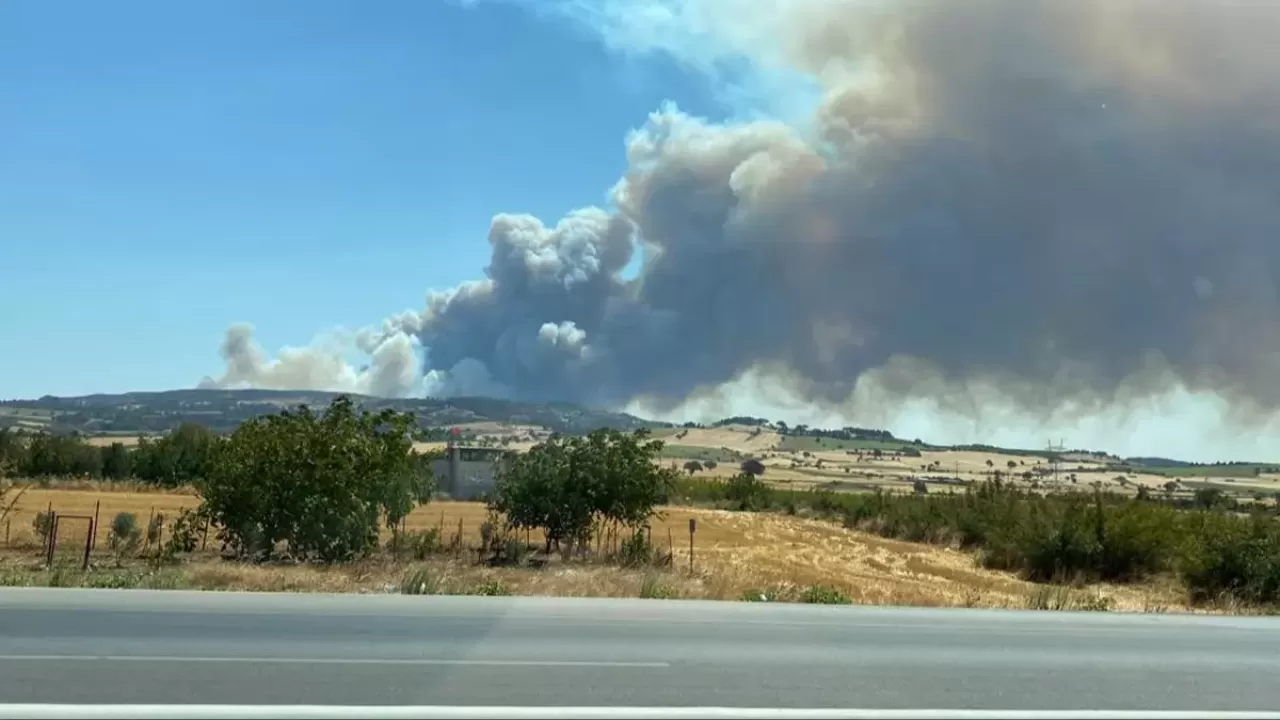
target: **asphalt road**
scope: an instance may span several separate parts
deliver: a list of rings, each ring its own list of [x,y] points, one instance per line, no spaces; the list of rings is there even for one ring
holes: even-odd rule
[[[1280,711],[1280,619],[786,605],[676,601],[211,593],[34,589],[1,589],[0,594],[0,701],[12,703],[296,704],[352,705],[719,706],[771,708]]]

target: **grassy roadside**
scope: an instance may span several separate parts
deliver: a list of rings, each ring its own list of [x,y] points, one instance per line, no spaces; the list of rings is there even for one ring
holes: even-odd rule
[[[862,593],[831,585],[803,584],[770,578],[768,572],[734,573],[712,566],[689,572],[669,569],[633,568],[584,563],[552,569],[490,568],[445,558],[403,563],[377,561],[328,567],[301,565],[259,565],[223,562],[213,558],[198,558],[178,565],[158,566],[140,563],[118,567],[103,565],[84,571],[68,560],[47,569],[37,563],[14,564],[11,559],[0,567],[0,586],[225,591],[439,595],[517,595],[571,597],[635,597],[653,599],[699,599],[731,601],[1099,611],[1152,612],[1188,611],[1174,588],[1148,588],[1142,593],[1125,592],[1130,588],[1041,586],[994,588],[969,585],[961,595],[929,594],[909,584],[898,586],[884,578]],[[1247,608],[1223,608],[1218,612],[1248,612]]]
[[[478,547],[486,510],[480,503],[433,502],[408,516],[406,542],[434,536],[432,547],[394,561],[387,552],[365,562],[333,566],[234,563],[218,559],[213,546],[175,564],[156,565],[141,557],[117,558],[109,551],[106,534],[114,512],[133,512],[144,525],[152,509],[170,515],[197,502],[193,496],[170,493],[36,489],[29,490],[14,508],[10,545],[0,550],[0,585],[18,585],[309,592],[405,592],[715,599],[966,607],[1113,610],[1140,612],[1189,610],[1185,592],[1165,578],[1129,585],[1098,583],[1069,587],[1049,587],[1024,580],[1011,572],[980,567],[971,552],[883,537],[800,514],[739,512],[697,507],[665,507],[652,524],[652,545],[672,557],[668,566],[621,567],[617,564],[580,558],[566,563],[553,557],[543,566],[490,567],[476,562],[472,549]],[[83,524],[69,524],[60,538],[55,568],[44,569],[32,524],[35,514],[51,507],[63,514],[90,514],[98,507],[102,521],[90,571],[82,572],[77,564],[85,539]],[[692,571],[689,567],[688,523],[696,520]],[[542,539],[527,536],[526,541],[538,545]]]

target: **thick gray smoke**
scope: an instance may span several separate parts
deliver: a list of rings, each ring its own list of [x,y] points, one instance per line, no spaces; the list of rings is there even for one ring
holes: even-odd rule
[[[369,370],[339,370],[344,385],[392,394],[422,391],[390,354],[423,352],[428,392],[486,392],[618,407],[642,397],[651,408],[667,409],[752,371],[775,368],[793,396],[821,405],[846,400],[866,370],[897,366],[877,376],[887,390],[908,393],[920,383],[987,383],[1026,408],[1049,408],[1079,397],[1106,404],[1118,391],[1142,393],[1148,376],[1248,401],[1267,411],[1280,406],[1280,300],[1280,4],[1256,0],[942,0],[928,1],[656,2],[672,21],[696,22],[699,42],[756,54],[760,67],[805,75],[824,92],[807,121],[713,124],[663,107],[626,140],[629,171],[611,192],[611,209],[583,209],[548,227],[530,216],[498,215],[489,230],[492,257],[483,279],[431,297],[425,311],[397,316],[362,339],[375,358]],[[227,342],[228,375],[212,384],[315,384],[294,350],[294,370],[244,360]],[[614,5],[604,3],[597,17],[623,27]],[[622,270],[640,252],[640,273],[629,280]]]

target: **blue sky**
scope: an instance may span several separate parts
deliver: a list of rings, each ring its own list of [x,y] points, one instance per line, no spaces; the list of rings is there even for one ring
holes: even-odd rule
[[[478,277],[487,259],[487,222],[497,212],[530,212],[551,223],[571,208],[600,203],[624,169],[624,136],[669,98],[696,115],[723,116],[705,75],[687,73],[659,56],[623,57],[604,48],[598,37],[507,3],[458,4],[450,0],[337,1],[172,0],[4,0],[0,10],[0,398],[188,387],[221,369],[217,346],[230,322],[251,321],[264,348],[307,344],[321,328],[364,326],[402,308],[420,308],[426,291]]]

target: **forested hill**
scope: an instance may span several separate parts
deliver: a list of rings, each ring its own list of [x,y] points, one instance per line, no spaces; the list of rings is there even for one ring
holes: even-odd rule
[[[37,399],[0,401],[0,426],[65,433],[102,434],[144,434],[165,432],[184,422],[197,423],[218,432],[228,432],[248,419],[302,403],[321,409],[341,393],[304,391],[193,389],[68,397],[45,396]],[[626,414],[595,410],[567,404],[536,404],[481,397],[394,399],[353,396],[361,405],[371,409],[391,408],[415,413],[423,426],[436,427],[489,421],[517,425],[539,426],[555,432],[578,433],[605,426],[621,430],[666,426]]]

